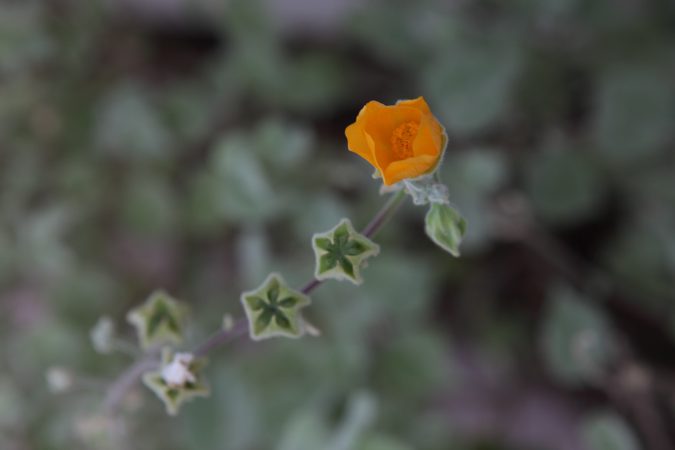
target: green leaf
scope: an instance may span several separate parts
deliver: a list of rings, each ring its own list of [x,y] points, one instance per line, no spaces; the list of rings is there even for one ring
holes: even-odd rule
[[[278,212],[281,204],[270,183],[270,177],[257,154],[256,148],[249,135],[233,133],[223,138],[215,144],[206,176],[212,180],[206,184],[209,189],[215,189],[218,193],[208,200],[213,202],[210,207],[215,209],[221,218],[230,222],[259,223],[271,217]]]
[[[358,450],[411,450],[413,448],[397,440],[393,437],[387,435],[375,434],[369,434],[362,440],[361,444],[358,448]]]
[[[450,206],[446,204],[432,203],[426,216],[425,223],[425,230],[428,236],[440,247],[456,257],[460,256],[459,247],[466,230],[466,223],[460,213]]]
[[[639,442],[634,432],[623,418],[612,412],[607,411],[596,414],[586,419],[583,425],[582,436],[588,450],[640,450]]]
[[[122,84],[111,90],[101,103],[95,134],[96,144],[100,152],[113,156],[137,160],[155,160],[167,157],[171,150],[171,135],[159,116],[158,112],[146,94],[147,90],[135,84]]]
[[[329,111],[330,105],[336,105],[345,99],[344,94],[349,91],[349,78],[344,76],[348,69],[333,52],[318,51],[306,52],[294,58],[292,63],[288,68],[284,82],[285,89],[279,90],[282,100],[289,108],[307,113],[324,112]]]
[[[277,450],[314,450],[322,448],[329,439],[329,431],[327,421],[323,416],[323,412],[321,408],[314,407],[312,408],[307,408],[293,414],[284,427]]]
[[[365,264],[367,259],[379,253],[379,246],[365,236],[358,233],[348,219],[342,219],[335,227],[323,233],[317,233],[313,236],[312,241],[316,261],[315,266],[315,278],[319,280],[331,279],[342,280],[348,280],[355,284],[359,284],[363,281],[359,271]]]
[[[344,415],[342,422],[335,431],[333,437],[323,446],[327,450],[342,450],[355,448],[364,433],[371,425],[374,421],[377,415],[377,404],[376,399],[370,392],[364,391],[358,391],[351,395],[347,402]]]
[[[462,239],[462,254],[479,252],[486,249],[490,244],[492,240],[500,231],[491,218],[494,206],[494,194],[500,190],[507,182],[509,178],[509,166],[504,149],[487,147],[469,147],[463,152],[453,152],[446,155],[439,171],[442,179],[448,180],[448,188],[452,195],[452,202],[470,225]]]
[[[383,396],[394,396],[399,404],[411,404],[432,398],[440,387],[449,388],[457,381],[447,364],[439,364],[447,350],[441,335],[433,332],[419,330],[414,334],[403,335],[390,338],[387,345],[370,363],[372,367],[372,379]],[[405,417],[398,411],[387,411],[388,417]]]
[[[252,137],[258,154],[270,166],[282,172],[287,172],[301,166],[311,151],[314,139],[310,129],[273,118],[266,120],[257,126]]]
[[[311,301],[308,296],[289,287],[280,275],[274,273],[269,275],[266,279],[257,289],[242,293],[241,299],[249,324],[249,333],[252,340],[259,340],[278,336],[294,338],[301,337],[305,331],[304,321],[301,315],[301,309],[309,305]]]
[[[442,49],[438,58],[434,58],[434,64],[430,64],[423,73],[423,95],[435,99],[439,118],[450,126],[450,133],[466,134],[478,131],[494,123],[504,115],[507,110],[513,87],[520,69],[522,46],[515,35],[507,35],[508,31],[497,34],[488,32],[473,33],[468,30],[459,30]]]
[[[535,158],[528,174],[528,189],[534,208],[541,217],[547,221],[556,224],[572,224],[588,217],[597,211],[601,203],[605,189],[601,175],[596,167],[583,151],[566,148],[555,148],[540,155]]]
[[[167,180],[144,173],[143,175],[131,179],[124,188],[124,198],[122,202],[122,217],[126,225],[139,233],[150,236],[165,236],[174,231],[177,223],[177,211],[175,203],[175,196]]]
[[[46,10],[40,3],[10,2],[3,2],[0,6],[0,71],[4,74],[12,74],[19,73],[31,64],[38,62],[49,56],[50,52],[56,48],[56,42],[50,41],[49,36],[46,32],[45,22]],[[11,79],[7,75],[5,79]]]
[[[675,120],[675,92],[668,66],[658,61],[641,61],[637,64],[631,63],[613,68],[602,76],[597,93],[594,135],[596,142],[608,161],[620,164],[630,164],[668,151],[668,143],[672,136],[672,125]]]
[[[675,242],[672,231],[675,227],[675,217],[669,219],[665,216],[655,220],[658,215],[651,216],[646,214],[637,213],[623,224],[620,230],[608,243],[603,260],[616,278],[622,280],[622,285],[641,293],[639,297],[627,297],[638,307],[655,315],[672,314],[673,274],[675,270]],[[668,211],[667,203],[662,203],[664,214]],[[653,201],[652,197],[647,201]]]
[[[601,378],[611,364],[616,355],[615,336],[602,312],[588,299],[583,298],[569,288],[559,287],[552,291],[549,297],[543,328],[543,347],[544,357],[549,369],[558,380],[566,384],[575,386]]]

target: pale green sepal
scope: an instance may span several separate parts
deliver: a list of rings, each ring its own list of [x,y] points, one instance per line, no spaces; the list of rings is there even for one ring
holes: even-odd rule
[[[434,204],[434,203],[447,204],[449,200],[447,187],[438,181],[436,173],[428,174],[412,179],[405,179],[400,182],[404,187],[407,193],[411,196],[412,200],[415,205],[424,205],[429,203]]]
[[[466,230],[466,221],[454,208],[447,204],[436,203],[432,203],[426,216],[425,223],[425,229],[427,234],[432,240],[432,241],[455,257],[460,257],[459,247]]]
[[[197,358],[188,353],[174,353],[165,348],[162,353],[162,363],[159,370],[148,372],[143,375],[143,383],[156,394],[159,399],[164,403],[167,414],[175,416],[178,412],[182,404],[196,397],[207,397],[210,393],[210,389],[203,378],[201,373],[207,362],[206,358]]]
[[[382,184],[379,189],[379,194],[382,195],[386,195],[398,192],[399,191],[404,188],[403,182],[399,182],[392,185],[388,185]]]
[[[335,227],[323,233],[315,233],[312,239],[312,244],[315,255],[315,279],[320,280],[332,279],[339,280],[347,280],[357,285],[362,284],[361,268],[365,266],[368,258],[379,255],[380,246],[365,236],[357,232],[348,219],[342,219]]]
[[[252,340],[260,340],[275,337],[299,338],[306,332],[305,325],[300,310],[311,303],[310,297],[289,287],[280,275],[272,272],[257,289],[242,293],[241,299],[249,324],[249,333]]]
[[[156,346],[170,343],[179,344],[183,341],[184,324],[188,309],[186,305],[173,298],[164,291],[154,291],[145,303],[127,313],[127,321],[135,327],[142,348],[147,350]]]

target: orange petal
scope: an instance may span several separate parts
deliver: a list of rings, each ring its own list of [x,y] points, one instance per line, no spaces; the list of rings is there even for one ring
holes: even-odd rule
[[[413,151],[415,156],[425,155],[429,155],[438,157],[443,150],[443,136],[445,132],[442,127],[433,116],[423,116],[417,135],[413,143]]]
[[[400,100],[395,104],[405,106],[416,108],[426,115],[432,115],[429,107],[424,98],[421,96],[415,99],[404,100]]]
[[[372,147],[370,146],[368,141],[373,141],[366,134],[362,125],[357,121],[346,128],[345,132],[347,139],[349,150],[357,154],[368,161],[371,165],[376,166],[376,163],[373,154]]]
[[[392,185],[404,179],[419,177],[432,170],[438,162],[438,156],[425,155],[421,155],[404,160],[394,162],[387,166],[383,173],[383,181],[385,185]]]
[[[367,122],[367,118],[372,110],[385,106],[376,101],[371,101],[362,107],[354,123],[348,126],[345,131],[348,143],[348,149],[362,157],[377,169],[378,169],[373,153],[374,146],[372,140],[365,131],[365,126]]]
[[[374,156],[379,168],[387,167],[391,163],[396,160],[391,147],[391,140],[393,132],[400,124],[407,122],[413,122],[420,123],[422,115],[419,110],[410,107],[394,105],[395,106],[385,106],[380,104],[369,111],[366,117],[366,125],[365,132],[373,139],[374,147]]]

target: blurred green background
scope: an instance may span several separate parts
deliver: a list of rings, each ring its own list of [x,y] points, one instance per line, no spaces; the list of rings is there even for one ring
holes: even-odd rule
[[[675,448],[675,40],[675,4],[668,0],[422,0],[418,1],[298,0],[127,0],[121,1],[1,0],[0,7],[0,445],[3,450],[55,449],[397,450],[666,450]],[[207,372],[214,394],[186,405],[178,418],[169,418],[156,398],[141,385],[126,398],[121,417],[103,416],[100,405],[107,386],[131,361],[127,355],[98,355],[90,343],[89,330],[103,314],[113,317],[125,339],[135,338],[124,314],[158,287],[191,304],[190,346],[217,329],[225,312],[239,317],[238,293],[258,285],[269,271],[279,271],[297,287],[312,275],[311,233],[331,228],[343,215],[362,227],[382,201],[368,165],[346,150],[344,130],[367,100],[390,102],[423,94],[451,137],[441,172],[453,199],[470,223],[461,259],[453,259],[423,236],[423,210],[408,204],[378,238],[383,253],[365,270],[362,288],[331,281],[317,291],[307,317],[323,331],[322,337],[251,344],[244,340],[215,352]],[[69,392],[51,394],[44,376],[50,367],[63,367],[77,379]]]

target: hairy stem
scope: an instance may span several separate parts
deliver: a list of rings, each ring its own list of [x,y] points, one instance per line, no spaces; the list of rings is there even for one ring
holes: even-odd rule
[[[388,201],[378,212],[369,223],[361,232],[364,235],[369,238],[373,238],[393,216],[401,204],[403,199],[405,198],[405,190],[401,189],[394,194]]]

